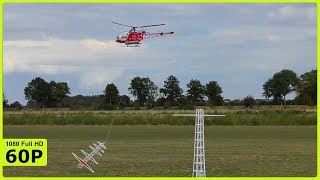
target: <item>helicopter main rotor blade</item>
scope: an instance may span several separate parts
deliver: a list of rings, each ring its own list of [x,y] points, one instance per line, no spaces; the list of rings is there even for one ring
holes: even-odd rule
[[[111,22],[118,25],[120,25],[125,26],[133,28],[137,28],[136,27],[127,25],[114,22]]]
[[[161,26],[166,24],[154,24],[156,25],[152,25],[138,26],[137,28],[149,27],[156,26]]]

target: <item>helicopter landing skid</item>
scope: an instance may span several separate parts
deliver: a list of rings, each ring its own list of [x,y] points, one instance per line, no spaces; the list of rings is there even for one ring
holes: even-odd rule
[[[122,45],[122,47],[140,47],[140,45],[139,44],[131,45],[133,44],[129,45]]]

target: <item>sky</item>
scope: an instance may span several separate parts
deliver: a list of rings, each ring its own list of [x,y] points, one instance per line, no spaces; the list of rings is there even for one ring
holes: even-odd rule
[[[312,3],[281,4],[263,3],[250,4],[196,3],[185,4],[179,3],[149,3],[138,3],[134,4],[124,3],[115,4],[107,3],[73,4],[45,3],[41,4],[5,3],[3,10],[3,51],[4,93],[9,102],[18,101],[25,105],[27,101],[24,96],[24,89],[31,80],[37,77],[41,77],[47,81],[67,82],[71,90],[71,96],[80,94],[85,95],[98,95],[103,93],[105,86],[109,83],[113,83],[119,88],[120,94],[129,95],[128,88],[132,79],[137,76],[149,78],[161,88],[168,76],[173,75],[177,77],[185,93],[187,83],[192,79],[199,79],[203,85],[215,79],[223,90],[222,97],[229,99],[241,99],[248,95],[252,95],[256,98],[262,98],[262,86],[275,73],[285,69],[291,69],[299,75],[316,68],[316,4]],[[130,28],[112,24],[112,21],[135,26],[165,23],[165,26],[146,28],[148,32],[178,32],[174,35],[169,37],[146,39],[139,48],[126,48],[115,42],[115,37]]]

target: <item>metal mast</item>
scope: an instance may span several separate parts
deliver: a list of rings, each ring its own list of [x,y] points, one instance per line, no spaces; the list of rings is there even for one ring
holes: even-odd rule
[[[204,117],[206,116],[213,117],[217,117],[226,116],[224,115],[204,115],[204,110],[202,109],[196,109],[196,114],[173,114],[173,116],[195,116],[195,127],[194,146],[194,151],[193,166],[193,170],[192,177],[206,177],[205,158],[205,153],[204,134]]]
[[[206,177],[205,164],[205,155],[204,136],[204,113],[203,109],[196,109],[195,126],[194,146],[194,150],[193,167],[193,172],[192,177]]]

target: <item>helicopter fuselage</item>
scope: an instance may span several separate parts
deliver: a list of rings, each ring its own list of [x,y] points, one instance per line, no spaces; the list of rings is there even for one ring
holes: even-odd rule
[[[124,32],[118,35],[116,39],[116,42],[120,43],[124,43],[125,45],[140,44],[142,43],[140,42],[144,39],[144,35],[143,33],[138,31],[139,32],[132,32],[128,31],[130,32]]]

